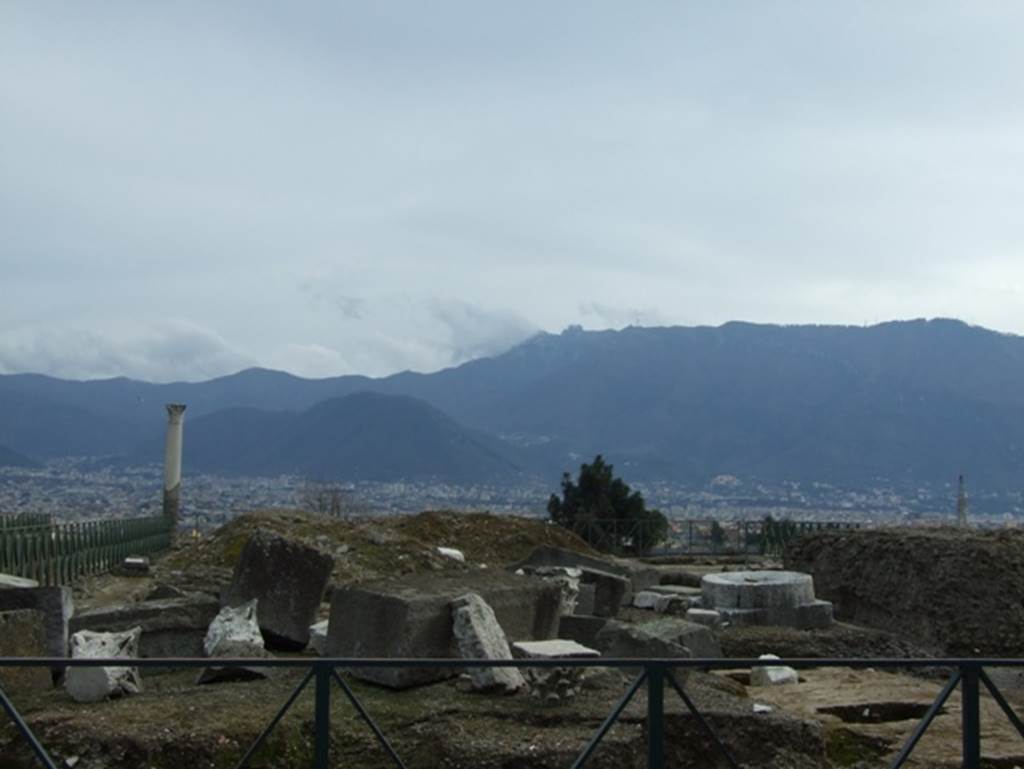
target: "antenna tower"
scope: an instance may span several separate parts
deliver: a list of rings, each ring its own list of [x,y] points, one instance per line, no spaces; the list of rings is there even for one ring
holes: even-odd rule
[[[966,527],[969,507],[964,474],[959,474],[958,488],[957,511],[958,523],[960,527]]]

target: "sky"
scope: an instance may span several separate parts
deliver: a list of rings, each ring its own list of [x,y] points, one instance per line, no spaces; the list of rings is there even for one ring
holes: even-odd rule
[[[1005,332],[1024,333],[1024,6],[1015,1],[686,2],[413,0],[165,3],[4,0],[0,4],[0,373],[31,371],[71,378],[126,376],[154,381],[200,380],[259,365],[313,377],[434,370],[505,350],[539,331],[643,325],[715,325],[728,321],[864,324],[902,318],[949,316]]]

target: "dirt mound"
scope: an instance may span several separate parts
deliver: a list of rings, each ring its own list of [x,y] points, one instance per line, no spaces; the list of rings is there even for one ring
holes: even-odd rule
[[[888,529],[816,533],[802,537],[792,544],[785,555],[786,568],[813,574],[817,596],[834,602],[837,618],[894,633],[934,652],[955,655],[1019,656],[1024,653],[1024,605],[1019,598],[1024,594],[1024,530],[979,531],[956,529]]]
[[[740,658],[756,658],[765,653],[772,653],[783,658],[866,657],[889,658],[905,658],[929,656],[926,651],[885,631],[858,627],[841,623],[836,623],[829,628],[808,630],[777,626],[751,627],[727,627],[720,632],[719,636],[724,656]]]
[[[205,537],[184,543],[158,563],[158,578],[177,585],[202,581],[223,583],[228,579],[245,543],[259,527],[305,542],[335,556],[335,565],[331,581],[336,585],[364,581],[405,574],[478,568],[481,563],[495,568],[525,558],[537,545],[548,544],[592,554],[592,550],[577,536],[544,520],[482,513],[459,513],[447,511],[430,511],[411,516],[398,516],[355,519],[337,519],[296,511],[258,511],[239,516]],[[462,564],[437,553],[437,546],[453,547],[464,551],[468,564]]]

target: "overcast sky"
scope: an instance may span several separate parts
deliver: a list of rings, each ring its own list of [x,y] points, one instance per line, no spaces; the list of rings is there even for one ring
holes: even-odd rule
[[[540,330],[750,321],[861,324],[897,318],[950,316],[1011,333],[1024,329],[1024,2],[762,2],[526,2],[122,2],[0,1],[0,372],[35,371],[76,378],[123,375],[154,380],[203,379],[256,364],[310,376],[434,369],[503,350]]]

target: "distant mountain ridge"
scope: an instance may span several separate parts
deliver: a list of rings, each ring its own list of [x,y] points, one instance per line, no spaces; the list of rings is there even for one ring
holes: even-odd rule
[[[963,470],[979,485],[1020,490],[1024,480],[1024,338],[947,320],[885,322],[871,327],[762,325],[735,322],[716,327],[627,328],[620,331],[568,330],[560,334],[539,334],[505,353],[430,374],[402,373],[379,379],[351,376],[312,380],[255,368],[202,383],[149,384],[125,379],[72,382],[34,375],[0,376],[0,443],[34,458],[86,453],[126,454],[163,436],[164,402],[187,402],[185,466],[254,472],[292,465],[297,472],[396,480],[416,466],[405,444],[434,450],[429,472],[439,479],[521,478],[523,473],[550,479],[601,451],[629,478],[701,483],[721,473],[773,480],[816,480],[855,485],[883,478],[904,484],[945,482]],[[270,447],[257,457],[238,438],[264,429],[267,437],[248,442]],[[429,443],[403,438],[405,419],[416,436],[433,435]],[[345,400],[369,392],[398,400]],[[207,430],[222,437],[203,448],[200,438]]]

